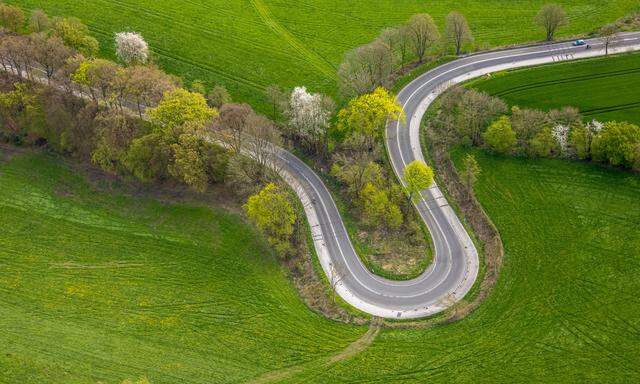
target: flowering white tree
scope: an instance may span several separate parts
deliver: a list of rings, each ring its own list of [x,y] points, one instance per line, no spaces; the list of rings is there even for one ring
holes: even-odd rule
[[[595,120],[593,120],[587,124],[587,129],[590,134],[594,135],[600,132],[604,126],[604,123],[601,122],[594,119]]]
[[[327,97],[320,94],[307,92],[306,87],[296,87],[292,92],[289,101],[289,107],[287,113],[289,120],[289,124],[293,131],[309,143],[319,149],[325,143],[332,112],[334,108],[333,102]]]
[[[558,144],[560,148],[561,153],[562,157],[567,155],[568,148],[569,130],[569,126],[564,125],[560,124],[557,124],[552,131],[553,136]]]
[[[121,61],[127,65],[136,64],[143,64],[148,61],[149,51],[148,45],[144,39],[140,34],[133,32],[122,32],[115,35],[116,54]]]

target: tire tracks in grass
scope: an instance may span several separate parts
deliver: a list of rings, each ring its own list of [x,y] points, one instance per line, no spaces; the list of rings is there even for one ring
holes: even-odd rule
[[[310,362],[292,366],[277,370],[267,372],[247,382],[249,384],[262,384],[275,383],[305,371],[312,370],[316,372],[322,372],[328,369],[332,365],[355,356],[368,348],[376,338],[380,331],[381,320],[373,318],[366,333],[339,352],[326,358]]]
[[[326,76],[337,81],[336,69],[326,60],[315,52],[311,50],[304,45],[274,18],[266,4],[261,0],[250,0],[252,5],[258,13],[263,22],[276,34],[281,36],[286,42],[308,62]]]

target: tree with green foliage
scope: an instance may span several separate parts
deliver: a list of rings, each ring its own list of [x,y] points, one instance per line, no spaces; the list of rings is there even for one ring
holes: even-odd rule
[[[66,45],[78,51],[87,57],[95,57],[99,49],[99,44],[97,40],[91,36],[90,36],[88,27],[76,18],[55,18],[52,25],[53,33],[58,36],[64,41]]]
[[[157,133],[153,133],[134,139],[131,143],[123,160],[123,163],[127,170],[140,180],[146,182],[157,180],[163,180],[169,178],[168,169],[171,159],[171,148],[164,135]]]
[[[395,97],[384,88],[377,88],[374,92],[360,96],[350,101],[347,107],[341,110],[338,115],[338,122],[336,128],[337,134],[343,139],[358,133],[363,135],[369,139],[369,147],[372,148],[375,140],[383,138],[386,121],[404,119],[404,113],[401,106],[396,102]]]
[[[472,154],[467,154],[463,160],[463,170],[460,175],[463,182],[467,190],[467,194],[470,196],[472,195],[474,190],[474,186],[481,172],[481,168],[477,161],[476,157]]]
[[[545,4],[534,18],[535,24],[545,29],[547,41],[551,41],[554,39],[554,35],[557,29],[568,24],[568,21],[566,13],[560,5],[556,4]]]
[[[530,155],[537,157],[551,157],[552,154],[559,151],[558,144],[556,140],[553,135],[552,129],[549,127],[545,127],[539,132],[538,132],[530,142]]]
[[[147,111],[151,122],[157,132],[172,133],[170,132],[188,122],[201,124],[203,126],[218,114],[217,110],[208,106],[206,100],[203,95],[197,93],[193,93],[181,88],[177,88],[166,92],[157,107]]]
[[[23,11],[19,7],[11,5],[0,3],[0,24],[5,27],[9,31],[15,33],[19,32],[25,24],[25,15]]]
[[[331,175],[337,178],[346,185],[348,193],[354,198],[358,196],[366,184],[372,184],[376,186],[382,185],[383,175],[382,168],[378,163],[371,161],[359,161],[359,158],[353,159],[342,156],[338,156],[331,169]]]
[[[403,220],[402,213],[398,205],[394,204],[389,197],[389,193],[383,189],[377,187],[371,183],[367,183],[360,192],[360,198],[362,205],[362,210],[364,219],[367,225],[378,228],[384,227],[390,230],[397,230],[401,227]]]
[[[512,128],[512,126],[508,116],[502,116],[488,127],[482,136],[486,145],[494,152],[500,154],[510,154],[513,150],[514,147],[517,142],[516,135]]]
[[[228,151],[217,145],[204,140],[196,134],[192,132],[187,132],[180,135],[176,143],[171,144],[172,154],[172,161],[168,169],[170,174],[198,192],[204,192],[210,184],[223,181],[226,171],[229,157]]]
[[[591,153],[594,160],[608,163],[615,166],[633,167],[638,159],[638,153],[637,149],[640,144],[640,127],[636,125],[624,122],[617,122],[613,121],[605,123],[602,129],[593,139],[591,147]]]
[[[406,188],[411,198],[415,198],[419,197],[422,191],[428,188],[433,184],[434,178],[434,173],[432,168],[420,160],[415,160],[404,168],[404,180],[406,184]]]
[[[246,204],[243,206],[246,213],[250,220],[266,235],[269,242],[281,255],[286,256],[290,255],[292,251],[292,247],[291,242],[296,220],[295,212],[290,202],[286,193],[282,191],[273,183],[269,183],[258,193],[249,197]]]

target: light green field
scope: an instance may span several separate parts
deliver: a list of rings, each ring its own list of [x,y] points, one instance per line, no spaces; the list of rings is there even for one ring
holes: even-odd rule
[[[344,52],[373,39],[384,27],[402,24],[414,13],[429,12],[441,26],[447,13],[456,9],[467,15],[479,46],[494,46],[540,40],[544,34],[533,25],[532,18],[546,0],[431,1],[417,0],[377,1],[291,0],[91,0],[4,0],[8,3],[19,5],[26,9],[41,8],[53,15],[78,17],[90,25],[93,32],[100,40],[105,54],[113,55],[113,33],[125,30],[140,31],[151,44],[157,60],[164,68],[189,80],[200,79],[210,84],[221,83],[228,87],[235,97],[264,109],[262,90],[271,83],[290,87],[307,84],[313,91],[321,91],[335,95],[337,88],[335,74]],[[560,31],[560,36],[587,33],[640,7],[636,0],[560,0],[569,15],[570,25]]]
[[[527,69],[516,70],[473,82],[468,85],[501,98],[511,105],[548,110],[565,106],[573,106],[579,108],[585,117],[589,119],[627,121],[640,125],[640,54],[636,53],[567,63],[549,65]]]
[[[476,194],[500,230],[507,250],[501,276],[489,299],[473,314],[461,322],[428,330],[384,330],[370,347],[356,356],[328,365],[317,364],[362,335],[366,330],[322,320],[304,308],[284,274],[254,232],[233,215],[188,203],[161,204],[153,199],[99,191],[48,155],[20,155],[0,168],[0,383],[119,383],[122,379],[146,376],[154,383],[240,383],[274,370],[273,383],[480,383],[553,382],[625,383],[640,382],[640,303],[637,299],[640,269],[640,176],[583,163],[548,160],[502,159],[476,152],[483,171]]]

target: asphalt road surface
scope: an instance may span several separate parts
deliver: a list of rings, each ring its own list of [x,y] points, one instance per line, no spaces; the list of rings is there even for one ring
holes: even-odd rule
[[[435,250],[433,262],[420,277],[407,281],[392,281],[373,274],[365,267],[356,253],[331,195],[320,178],[302,161],[286,151],[280,151],[279,171],[297,192],[303,203],[311,228],[315,248],[328,279],[343,299],[357,308],[372,315],[390,318],[416,318],[435,314],[448,308],[467,294],[477,279],[479,267],[478,252],[466,231],[436,184],[422,192],[422,198],[414,204],[430,232]],[[419,129],[422,118],[429,105],[438,95],[454,84],[493,72],[507,69],[604,55],[604,48],[600,39],[587,40],[591,48],[584,46],[575,47],[570,43],[548,44],[482,53],[461,58],[438,67],[420,76],[401,90],[397,98],[406,113],[406,123],[390,122],[386,131],[386,145],[395,173],[400,179],[405,166],[414,160],[423,158],[420,146]],[[609,51],[615,53],[640,49],[640,33],[629,33],[622,36]]]

